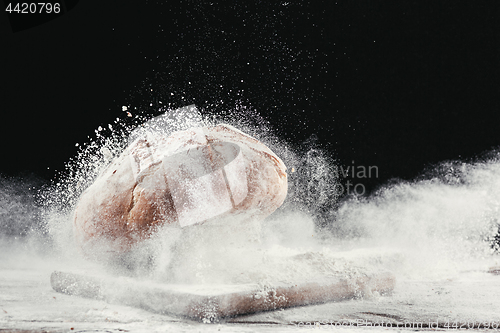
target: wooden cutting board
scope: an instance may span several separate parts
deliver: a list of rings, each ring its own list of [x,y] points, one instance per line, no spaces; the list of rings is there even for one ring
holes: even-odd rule
[[[102,277],[58,271],[54,271],[51,276],[51,285],[55,291],[71,295],[103,300],[108,302],[137,307],[158,313],[173,314],[206,322],[213,322],[222,318],[298,306],[330,302],[336,302],[377,292],[381,294],[391,292],[395,285],[395,279],[393,275],[386,272],[349,279],[335,279],[326,283],[313,281],[296,285],[260,286],[256,284],[232,285],[184,285],[162,284],[153,281],[139,280],[127,277]]]

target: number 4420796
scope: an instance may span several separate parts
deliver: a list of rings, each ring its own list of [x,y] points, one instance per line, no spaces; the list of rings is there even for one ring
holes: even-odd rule
[[[16,3],[14,4],[9,2],[6,8],[6,12],[13,13],[25,14],[48,13],[46,14],[55,13],[60,13],[61,9],[61,3],[37,3],[33,2],[29,3]]]

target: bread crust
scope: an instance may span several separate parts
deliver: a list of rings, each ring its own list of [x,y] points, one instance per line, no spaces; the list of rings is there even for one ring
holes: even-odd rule
[[[261,142],[229,125],[221,124],[214,127],[196,128],[174,133],[167,137],[156,134],[149,134],[134,141],[106,169],[81,196],[75,209],[73,222],[75,239],[86,256],[99,256],[105,253],[113,255],[127,252],[132,246],[154,234],[157,228],[166,224],[183,226],[183,224],[207,223],[216,220],[220,223],[230,223],[235,219],[263,219],[282,205],[287,193],[287,180],[286,167],[280,158]],[[191,161],[191,165],[205,164],[205,171],[193,177],[193,172],[188,170],[185,178],[182,170]],[[204,201],[211,207],[220,207],[213,215],[196,205]],[[202,184],[202,188],[197,195],[206,194],[206,198],[193,199],[193,185]],[[191,181],[189,190],[186,181]]]

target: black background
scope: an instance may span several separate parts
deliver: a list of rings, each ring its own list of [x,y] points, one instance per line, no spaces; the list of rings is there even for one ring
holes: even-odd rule
[[[118,118],[126,118],[121,105],[137,107],[131,112],[156,115],[160,104],[178,107],[194,103],[216,113],[238,103],[253,107],[276,128],[280,136],[299,146],[312,135],[317,135],[319,143],[342,165],[378,166],[379,177],[364,181],[369,191],[392,178],[411,179],[433,164],[450,159],[472,160],[500,145],[499,86],[500,37],[497,23],[500,14],[495,1],[271,1],[201,1],[80,1],[72,10],[45,24],[13,33],[5,12],[1,14],[0,129],[0,173],[5,177],[32,174],[50,180],[76,152],[75,143],[87,142],[98,126],[105,126]]]

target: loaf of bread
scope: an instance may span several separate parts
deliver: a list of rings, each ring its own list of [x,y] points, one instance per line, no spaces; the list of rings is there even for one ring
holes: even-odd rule
[[[271,150],[259,141],[229,125],[222,124],[214,127],[193,128],[166,136],[155,133],[144,134],[131,143],[101,174],[81,196],[74,212],[74,232],[77,243],[87,256],[126,253],[135,244],[151,236],[160,227],[166,224],[176,225],[180,228],[202,223],[227,223],[230,229],[232,220],[263,219],[277,209],[284,201],[287,191],[287,177],[285,164]]]

